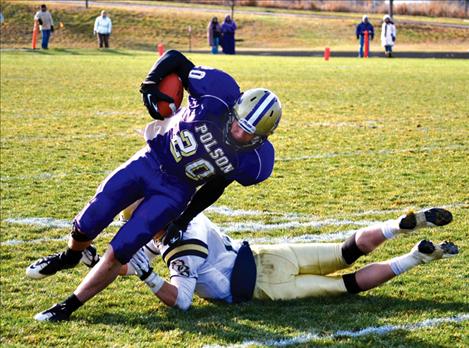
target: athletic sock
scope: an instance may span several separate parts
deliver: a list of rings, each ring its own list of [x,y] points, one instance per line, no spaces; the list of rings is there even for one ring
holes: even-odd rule
[[[407,254],[397,257],[396,257],[388,261],[389,264],[393,272],[396,276],[401,274],[409,270],[422,263],[422,260],[418,258],[413,252]]]
[[[383,234],[386,239],[391,239],[395,237],[401,230],[399,227],[399,220],[388,220],[382,223],[381,224],[381,229]]]
[[[67,249],[63,254],[63,261],[68,264],[70,265],[74,265],[78,264],[82,256],[83,251],[71,250],[73,249],[68,248]]]
[[[79,300],[75,294],[73,294],[70,296],[64,301],[62,303],[65,307],[68,313],[70,314],[76,310],[84,304]]]

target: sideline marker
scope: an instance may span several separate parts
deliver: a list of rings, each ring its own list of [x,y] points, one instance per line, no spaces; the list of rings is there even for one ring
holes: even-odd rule
[[[38,20],[34,20],[34,23],[32,37],[32,49],[36,49],[37,36],[38,36],[39,29],[39,25]]]
[[[364,31],[364,58],[368,58],[369,54],[369,33],[368,31]]]
[[[159,43],[157,46],[157,51],[158,49],[159,56],[162,56],[165,50],[164,45],[163,43]]]

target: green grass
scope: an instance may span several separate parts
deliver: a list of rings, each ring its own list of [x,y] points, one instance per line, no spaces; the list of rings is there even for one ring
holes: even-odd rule
[[[469,104],[467,100],[468,62],[463,60],[437,60],[331,59],[266,57],[190,55],[195,63],[219,68],[231,73],[244,89],[262,85],[275,91],[283,102],[284,114],[280,127],[272,138],[278,159],[273,176],[264,183],[252,187],[230,186],[217,204],[232,208],[270,212],[312,214],[318,219],[335,218],[372,221],[396,217],[385,211],[453,204],[454,222],[448,227],[422,231],[414,235],[398,238],[358,262],[354,270],[369,262],[383,260],[407,252],[419,239],[452,240],[461,247],[461,254],[455,258],[420,267],[381,287],[359,296],[271,303],[257,301],[237,306],[197,299],[187,314],[165,307],[136,278],[121,278],[76,313],[70,322],[54,325],[33,322],[32,315],[67,297],[87,272],[82,266],[42,281],[25,279],[24,269],[38,257],[64,249],[65,242],[56,241],[12,246],[1,245],[0,271],[2,312],[0,323],[0,341],[3,346],[201,346],[205,344],[235,344],[249,340],[262,341],[294,337],[307,332],[328,335],[338,330],[356,330],[370,326],[407,324],[469,312],[467,258],[469,221],[468,194]],[[154,54],[120,50],[101,52],[94,50],[51,50],[47,52],[1,52],[1,240],[30,240],[44,237],[59,238],[69,232],[65,229],[6,223],[7,218],[47,217],[69,220],[82,208],[106,174],[143,146],[143,140],[136,132],[151,120],[142,107],[138,86],[156,58]],[[401,330],[382,336],[366,336],[358,338],[325,338],[305,344],[318,346],[467,347],[468,321],[412,331]],[[357,228],[352,225],[234,233],[235,238],[298,236],[307,233],[326,233]],[[276,221],[272,216],[230,218],[209,214],[216,223],[251,220],[263,222]],[[96,241],[101,252],[116,230],[113,226]],[[302,156],[317,156],[310,159],[285,161],[281,159]],[[383,210],[380,214],[353,215],[371,210]],[[162,275],[168,274],[158,262],[155,269]]]
[[[237,47],[241,49],[293,49],[322,50],[326,47],[330,47],[334,50],[356,50],[358,45],[355,36],[355,27],[362,16],[333,19],[279,17],[237,13],[236,18],[239,29],[237,33]],[[117,48],[155,50],[156,44],[162,42],[169,48],[188,49],[188,26],[192,26],[192,49],[207,49],[206,30],[207,24],[213,15],[223,17],[220,12],[192,12],[166,8],[144,9],[127,9],[123,7],[116,7],[109,10],[113,23],[113,33],[111,39],[111,46]],[[64,28],[56,31],[51,42],[51,47],[70,48],[96,48],[96,40],[92,33],[94,21],[101,8],[91,8],[87,10],[82,6],[61,5],[49,6],[56,22],[64,22]],[[401,25],[397,22],[398,32],[396,50],[439,50],[462,51],[467,48],[468,40],[467,29],[459,29],[412,25]],[[1,48],[22,48],[31,46],[32,16],[35,11],[35,5],[21,2],[4,2],[3,9],[6,21],[2,28]],[[380,27],[378,18],[373,18],[377,33],[376,38],[371,44],[371,50],[378,51],[382,49],[379,37]]]

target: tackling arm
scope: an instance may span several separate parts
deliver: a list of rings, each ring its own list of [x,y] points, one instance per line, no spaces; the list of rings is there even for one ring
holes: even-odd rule
[[[233,180],[227,179],[221,176],[208,182],[198,190],[185,210],[175,221],[168,226],[165,236],[163,238],[163,244],[168,244],[173,240],[180,239],[182,235],[181,231],[185,230],[192,219],[208,207],[218,200],[218,199],[223,193],[225,189]]]

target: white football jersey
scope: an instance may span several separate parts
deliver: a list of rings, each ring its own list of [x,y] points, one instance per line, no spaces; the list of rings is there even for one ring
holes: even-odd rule
[[[226,235],[220,232],[217,226],[210,221],[202,212],[192,220],[180,241],[170,246],[160,243],[156,244],[163,259],[170,271],[171,283],[177,287],[191,290],[191,301],[194,292],[202,298],[222,300],[231,303],[232,299],[230,287],[230,279],[232,270],[240,244],[232,240]]]

